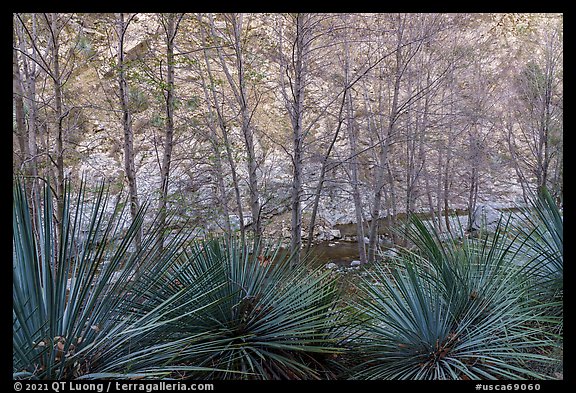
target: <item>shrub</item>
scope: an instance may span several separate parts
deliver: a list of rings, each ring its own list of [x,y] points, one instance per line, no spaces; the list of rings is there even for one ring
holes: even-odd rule
[[[560,334],[563,328],[563,219],[560,210],[547,190],[542,188],[537,194],[531,197],[530,207],[526,209],[521,209],[513,215],[516,219],[512,229],[517,239],[514,243],[518,262],[524,268],[526,276],[530,278],[530,298],[542,306],[546,308],[546,312],[550,317],[549,321]]]
[[[117,377],[150,377],[167,375],[173,370],[164,366],[183,348],[200,352],[221,345],[217,340],[207,341],[203,334],[179,337],[177,341],[171,339],[171,332],[165,329],[168,323],[193,313],[207,312],[212,303],[206,301],[198,308],[188,306],[207,294],[168,286],[166,282],[167,273],[176,260],[186,235],[178,232],[163,249],[156,245],[160,228],[153,224],[144,234],[141,248],[134,247],[136,232],[142,228],[145,208],[141,209],[133,221],[127,222],[124,202],[111,208],[108,194],[103,185],[91,200],[82,183],[74,201],[68,185],[65,192],[61,222],[56,222],[50,188],[45,186],[42,201],[39,197],[32,206],[28,201],[23,187],[19,182],[14,186],[13,213],[13,361],[14,378],[43,379]],[[187,369],[195,369],[195,365],[188,365]]]
[[[391,266],[375,265],[369,278],[363,280],[360,286],[362,294],[355,304],[364,317],[358,320],[358,328],[362,333],[353,343],[364,360],[351,373],[351,378],[372,379],[503,379],[546,378],[534,369],[533,363],[545,363],[552,360],[538,353],[540,349],[551,345],[551,339],[539,327],[539,321],[544,317],[542,307],[536,307],[527,296],[526,277],[522,268],[513,262],[515,253],[506,235],[508,225],[500,222],[494,234],[483,233],[477,238],[450,239],[442,242],[435,231],[413,216],[407,235],[417,248],[416,252],[401,254]]]
[[[333,377],[326,361],[343,350],[338,347],[336,333],[340,314],[336,306],[337,289],[333,280],[329,280],[329,273],[318,269],[311,270],[304,266],[293,269],[290,265],[290,255],[280,254],[278,248],[257,249],[254,253],[234,239],[215,239],[196,243],[174,276],[182,286],[201,285],[208,293],[202,302],[219,302],[210,315],[192,314],[174,324],[172,329],[180,334],[190,334],[194,332],[208,332],[209,336],[227,342],[226,348],[219,352],[205,353],[198,365],[219,370],[193,375],[218,379],[316,379]]]

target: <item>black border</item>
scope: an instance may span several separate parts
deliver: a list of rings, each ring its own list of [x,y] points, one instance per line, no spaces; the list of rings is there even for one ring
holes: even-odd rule
[[[56,1],[37,4],[28,1],[8,4],[11,10],[1,24],[4,31],[3,38],[7,41],[7,48],[3,55],[8,56],[12,31],[12,12],[134,12],[168,12],[172,11],[207,12],[237,11],[248,12],[439,12],[544,12],[563,13],[568,22],[563,24],[565,41],[571,44],[571,26],[574,21],[566,3],[555,2],[527,4],[523,2],[512,3],[479,1],[455,3],[436,1],[423,4],[393,1],[336,2],[326,3],[269,1],[264,4],[252,2],[236,3],[203,0],[176,3],[160,2],[143,2],[135,4],[101,2]],[[576,388],[573,357],[564,354],[564,380],[556,381],[366,381],[339,380],[335,381],[179,381],[185,384],[207,382],[214,383],[214,392],[243,391],[270,393],[276,389],[288,389],[297,392],[302,389],[307,391],[343,389],[357,393],[365,391],[412,389],[423,392],[433,390],[464,392],[476,391],[475,385],[481,384],[487,388],[477,391],[497,391],[496,385],[539,384],[541,392],[566,391],[570,385]],[[564,200],[564,228],[568,228],[568,240],[564,258],[568,260],[566,277],[572,278],[576,277],[574,266],[575,257],[571,234],[574,221],[573,198],[571,180],[572,157],[564,150],[564,173],[565,177]],[[564,322],[564,351],[572,355],[574,325],[570,318],[574,313],[571,306],[574,293],[569,285],[565,289],[565,311],[568,315]],[[11,391],[15,391],[12,379],[12,364],[9,356],[10,350],[6,347],[2,356],[4,376],[8,381],[5,386]],[[570,85],[573,81],[570,57],[565,54],[565,82],[564,92],[572,92]],[[7,283],[2,287],[5,293],[3,299],[12,299],[12,287]],[[2,325],[5,330],[5,346],[12,334],[8,321]],[[12,129],[12,114],[7,113],[5,135]],[[568,141],[572,140],[572,134],[576,132],[568,121],[566,126]],[[6,152],[4,157],[9,162],[4,166],[6,173],[11,165],[12,153]],[[5,262],[5,278],[11,277],[10,264]],[[8,254],[12,249],[11,241],[6,238],[7,245],[5,249]],[[565,106],[570,107],[570,94],[565,94]],[[11,84],[5,91],[11,103]],[[123,381],[121,382],[134,385],[144,382]],[[10,63],[7,59],[3,63],[7,69]],[[9,311],[7,306],[4,310],[7,320]],[[34,384],[28,381],[22,381],[23,385]],[[565,148],[573,145],[565,141]],[[145,382],[153,386],[159,382]],[[5,73],[7,86],[9,72]],[[89,385],[98,383],[86,381]],[[5,225],[10,221],[6,216]],[[50,386],[52,381],[46,381]],[[5,107],[12,108],[12,104]]]

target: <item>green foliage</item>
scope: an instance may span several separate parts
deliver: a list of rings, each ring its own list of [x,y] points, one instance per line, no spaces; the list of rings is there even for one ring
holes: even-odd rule
[[[150,122],[151,125],[155,127],[162,128],[165,126],[165,117],[158,113],[156,113],[152,115]]]
[[[76,196],[66,187],[61,223],[55,220],[55,205],[49,187],[31,204],[18,181],[13,190],[13,378],[55,379],[70,378],[143,378],[176,377],[227,379],[333,379],[342,367],[340,357],[349,346],[353,364],[344,377],[363,379],[499,379],[547,378],[543,373],[553,361],[544,353],[557,353],[550,327],[561,327],[563,286],[562,217],[551,196],[544,190],[534,200],[534,209],[518,212],[519,224],[499,223],[494,233],[482,232],[475,239],[463,236],[442,240],[434,230],[413,216],[406,234],[417,251],[402,250],[387,266],[377,264],[358,280],[351,307],[342,306],[338,284],[329,271],[304,265],[291,268],[291,257],[277,248],[247,247],[234,238],[189,241],[188,233],[165,231],[174,226],[170,215],[164,228],[154,221],[144,226],[145,205],[132,221],[125,201],[111,206],[108,192],[102,185],[89,194],[83,182]],[[137,231],[143,231],[141,246],[135,244]],[[157,242],[162,231],[165,241],[161,248]]]
[[[353,370],[352,377],[364,379],[515,379],[547,377],[534,370],[533,364],[543,364],[551,360],[538,352],[552,345],[551,337],[541,328],[540,322],[546,319],[543,308],[533,303],[527,296],[527,279],[522,268],[513,262],[515,254],[506,235],[508,225],[500,222],[494,234],[483,233],[479,238],[450,239],[446,242],[441,241],[437,234],[416,217],[412,217],[407,235],[417,247],[417,252],[403,255],[390,267],[375,266],[370,278],[364,280],[360,286],[361,294],[355,306],[367,317],[359,320],[360,337],[353,341],[364,360]]]
[[[516,258],[523,267],[526,275],[530,278],[530,298],[547,308],[547,312],[552,317],[552,321],[557,327],[562,332],[563,316],[563,218],[558,207],[547,189],[540,189],[538,194],[531,197],[530,209],[521,209],[515,215],[516,221],[512,228],[517,237],[514,246],[517,252]]]
[[[105,374],[120,377],[146,377],[166,375],[173,370],[164,366],[174,355],[172,351],[181,351],[183,347],[196,351],[220,345],[216,339],[207,344],[201,334],[180,337],[178,341],[170,340],[171,332],[165,329],[167,323],[208,308],[211,304],[207,301],[197,308],[187,306],[191,297],[197,302],[206,294],[183,289],[175,290],[162,284],[167,271],[175,263],[181,243],[187,238],[183,233],[176,234],[162,249],[156,245],[159,227],[154,225],[144,232],[140,249],[135,247],[135,235],[142,227],[144,207],[131,223],[127,221],[125,208],[115,208],[110,212],[109,196],[102,185],[92,200],[82,184],[76,198],[72,198],[69,187],[65,190],[62,222],[58,223],[54,217],[55,208],[49,188],[45,186],[42,199],[37,198],[32,206],[27,200],[23,186],[18,182],[14,188],[13,218],[13,368],[15,377],[39,379],[84,378],[96,378]]]
[[[149,105],[149,101],[147,96],[145,92],[141,89],[135,86],[130,86],[129,91],[129,104],[131,111],[135,113],[139,113],[148,109]]]
[[[85,59],[89,59],[96,55],[96,52],[90,39],[86,34],[80,33],[77,39],[75,50],[76,49]]]
[[[195,111],[200,105],[200,100],[198,96],[192,96],[192,97],[186,100],[186,109],[190,111]]]
[[[336,345],[336,290],[325,272],[305,269],[292,270],[289,265],[290,258],[267,250],[261,255],[248,253],[248,249],[233,241],[216,240],[194,242],[188,252],[182,253],[188,236],[182,232],[174,234],[166,233],[163,248],[157,243],[161,229],[155,221],[144,231],[141,247],[135,245],[136,232],[143,229],[144,207],[133,221],[128,218],[126,201],[111,209],[108,192],[101,185],[96,196],[87,194],[83,183],[74,201],[67,187],[62,222],[57,224],[54,217],[55,206],[48,186],[44,190],[43,199],[28,203],[23,186],[18,183],[14,189],[13,222],[14,233],[13,280],[13,357],[14,377],[39,379],[164,377],[173,375],[199,377],[276,379],[281,378],[299,379],[328,377],[329,371],[321,360],[343,350]],[[167,226],[173,221],[169,216]]]
[[[208,298],[215,302],[220,300],[216,309],[209,317],[193,315],[174,326],[173,330],[184,334],[194,332],[209,332],[210,337],[229,342],[225,350],[218,353],[206,353],[199,365],[227,371],[206,372],[200,376],[219,379],[239,378],[252,379],[316,379],[330,377],[327,358],[343,350],[337,346],[336,330],[340,319],[336,304],[337,289],[334,282],[329,279],[329,272],[304,268],[294,269],[290,266],[290,256],[280,255],[277,248],[251,253],[247,247],[233,240],[213,240],[196,243],[177,274],[177,281],[185,286],[200,285],[211,293]],[[206,280],[208,272],[219,272]]]

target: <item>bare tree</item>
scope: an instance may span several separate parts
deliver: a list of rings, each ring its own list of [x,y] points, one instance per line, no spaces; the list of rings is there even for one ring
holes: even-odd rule
[[[375,257],[376,244],[378,237],[378,227],[384,186],[387,179],[388,157],[388,149],[395,132],[395,125],[398,119],[399,113],[399,103],[400,87],[405,67],[403,63],[403,45],[404,23],[402,18],[399,14],[396,19],[397,25],[396,44],[393,85],[390,108],[386,126],[381,118],[378,137],[381,144],[380,148],[379,161],[376,167],[376,171],[374,185],[374,197],[371,205],[368,252],[367,258],[368,262],[373,262]]]
[[[18,141],[19,153],[18,162],[19,170],[25,174],[29,174],[28,168],[30,167],[29,161],[30,157],[28,139],[28,133],[26,127],[26,123],[24,105],[23,79],[20,70],[20,63],[17,49],[13,49],[13,99],[14,103],[15,131],[16,137]],[[13,29],[13,41],[16,47],[17,40],[16,33],[16,20]]]
[[[241,120],[241,129],[244,139],[244,143],[248,173],[248,183],[252,221],[252,226],[255,239],[255,244],[259,244],[262,234],[261,209],[257,170],[258,165],[256,157],[254,138],[254,129],[251,123],[253,113],[256,107],[250,107],[248,93],[245,71],[244,51],[242,35],[243,25],[243,18],[242,14],[232,14],[226,16],[226,21],[230,24],[231,30],[231,45],[234,49],[235,69],[237,76],[235,80],[229,69],[224,54],[223,49],[219,46],[216,47],[221,66],[234,96],[239,109]],[[218,36],[213,16],[209,15],[210,29],[211,33],[214,37]]]
[[[364,233],[362,201],[359,186],[359,167],[357,150],[358,142],[358,129],[355,123],[354,114],[354,109],[351,89],[345,89],[346,109],[346,121],[348,138],[350,150],[350,159],[349,164],[351,185],[355,211],[357,234],[357,241],[360,260],[363,265],[367,262],[364,240]],[[344,36],[344,67],[343,67],[345,87],[349,85],[351,77],[350,72],[351,65],[350,45],[347,31]],[[345,26],[348,24],[345,16],[343,22]]]
[[[166,221],[168,192],[169,186],[170,169],[172,158],[172,153],[174,146],[174,119],[175,85],[174,81],[175,75],[175,67],[174,46],[179,24],[183,15],[178,16],[172,12],[168,14],[160,16],[160,21],[165,34],[166,54],[166,82],[164,91],[166,106],[166,124],[164,140],[164,150],[161,169],[161,191],[159,201],[159,225],[164,226]],[[159,232],[160,239],[159,240],[160,247],[163,247],[164,235],[164,230]]]
[[[239,180],[236,167],[236,163],[233,156],[232,147],[228,135],[228,127],[223,112],[221,100],[218,97],[215,79],[212,69],[205,29],[202,23],[202,17],[198,15],[198,20],[200,24],[200,31],[202,50],[208,81],[201,74],[202,87],[207,104],[209,117],[207,123],[210,130],[210,137],[215,157],[216,173],[218,183],[226,217],[225,218],[226,231],[230,232],[231,230],[228,214],[227,200],[223,177],[223,166],[220,157],[220,145],[224,145],[226,156],[230,169],[235,196],[239,221],[239,227],[242,244],[245,244],[245,230],[243,210]],[[217,127],[220,129],[222,143],[217,131]]]
[[[129,188],[130,208],[131,215],[133,220],[136,218],[139,207],[139,201],[135,165],[134,136],[132,126],[132,115],[129,103],[128,87],[126,75],[125,46],[125,39],[128,27],[136,14],[132,14],[126,21],[123,13],[118,13],[116,21],[116,30],[118,39],[117,54],[118,81],[120,100],[122,111],[122,122],[124,134],[124,141],[123,145],[124,151],[124,169]],[[138,231],[136,239],[137,248],[141,247],[142,232]]]
[[[294,27],[294,37],[291,43],[290,63],[284,62],[284,56],[281,56],[281,91],[286,109],[289,114],[292,127],[292,148],[291,152],[292,166],[291,203],[291,237],[290,250],[293,256],[291,262],[295,267],[300,261],[302,237],[302,195],[303,179],[304,113],[305,109],[304,104],[305,88],[307,81],[308,61],[311,39],[311,30],[312,16],[308,14],[298,13],[289,17]],[[285,78],[289,79],[287,84]]]
[[[559,194],[561,181],[551,182],[550,171],[553,167],[552,162],[561,160],[562,120],[562,105],[560,95],[562,79],[561,73],[562,59],[561,31],[555,26],[543,38],[539,49],[542,54],[540,58],[535,57],[527,62],[516,80],[517,89],[521,105],[517,107],[516,115],[518,132],[509,134],[510,147],[517,171],[521,171],[520,180],[523,187],[527,188],[526,180],[531,177],[535,177],[535,186],[539,188],[545,186],[551,189],[554,194]],[[517,155],[521,148],[528,154]]]

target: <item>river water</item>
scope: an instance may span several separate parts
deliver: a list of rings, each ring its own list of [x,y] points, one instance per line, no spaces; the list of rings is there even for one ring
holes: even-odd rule
[[[352,260],[359,260],[358,242],[354,241],[336,240],[322,242],[312,245],[310,251],[310,257],[315,260],[315,265],[324,265],[331,262],[340,265],[349,265]],[[406,214],[400,214],[391,220],[384,218],[379,220],[379,235],[384,236],[389,239],[393,227],[402,226],[406,219]],[[457,210],[452,212],[449,218],[451,227],[456,228],[461,225],[466,228],[467,222],[467,210]],[[333,228],[339,230],[344,238],[356,237],[356,224],[339,224]],[[385,250],[396,246],[391,242],[387,242],[379,245],[380,249]],[[418,216],[425,222],[430,220],[430,215],[426,213],[419,213]],[[516,208],[506,208],[502,209],[497,209],[502,213],[508,213],[519,210]],[[367,226],[364,233],[368,233]]]

